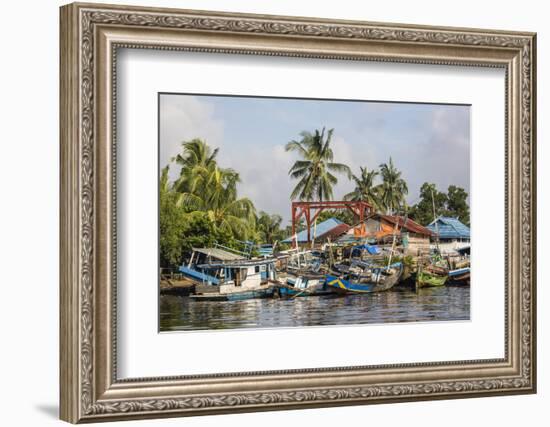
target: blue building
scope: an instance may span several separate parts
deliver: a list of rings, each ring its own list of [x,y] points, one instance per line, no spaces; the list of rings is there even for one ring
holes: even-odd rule
[[[470,228],[461,222],[457,218],[449,217],[442,217],[444,216],[438,218],[428,225],[427,228],[435,234],[439,236],[439,242],[470,242]]]

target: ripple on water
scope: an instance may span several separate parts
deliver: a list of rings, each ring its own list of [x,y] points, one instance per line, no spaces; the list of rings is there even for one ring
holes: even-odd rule
[[[262,299],[239,301],[196,301],[189,298],[163,294],[160,299],[160,323],[161,331],[254,328],[294,327],[305,326],[369,324],[404,322],[462,320],[470,320],[470,287],[441,287],[420,289],[417,293],[407,290],[394,290],[386,292],[362,295],[302,297],[291,299]]]

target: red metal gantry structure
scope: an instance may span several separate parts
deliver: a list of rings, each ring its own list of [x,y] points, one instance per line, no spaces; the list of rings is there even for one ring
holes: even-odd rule
[[[296,226],[303,214],[306,220],[307,234],[307,242],[311,242],[311,226],[325,209],[347,209],[353,213],[357,218],[359,223],[362,223],[372,211],[372,205],[363,201],[325,201],[309,202],[300,201],[296,202],[292,202],[291,212],[292,222],[292,237],[297,246],[296,235]],[[312,216],[312,210],[314,211]]]

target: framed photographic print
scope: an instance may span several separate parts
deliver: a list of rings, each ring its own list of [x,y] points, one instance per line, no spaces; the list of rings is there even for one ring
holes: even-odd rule
[[[527,393],[536,392],[535,121],[535,34],[527,33],[104,5],[74,4],[61,7],[61,419],[74,422],[178,416]]]

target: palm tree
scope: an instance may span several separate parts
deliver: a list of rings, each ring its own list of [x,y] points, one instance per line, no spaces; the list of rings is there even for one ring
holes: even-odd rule
[[[364,201],[373,206],[373,208],[378,210],[380,207],[380,186],[374,185],[374,180],[380,173],[376,170],[367,171],[369,170],[365,167],[360,167],[360,176],[353,175],[352,179],[355,183],[355,189],[344,196],[344,200],[359,201]]]
[[[282,217],[277,214],[270,215],[263,211],[261,211],[257,220],[257,227],[261,237],[262,241],[266,243],[273,243],[281,237],[281,231],[280,227],[282,222]]]
[[[170,191],[170,186],[168,174],[169,172],[169,164],[162,169],[161,174],[159,186],[160,195],[165,194],[169,191]]]
[[[203,172],[213,165],[216,165],[216,158],[219,148],[212,150],[205,141],[196,138],[182,143],[183,153],[176,156],[171,160],[181,167],[180,176],[174,184],[174,188],[178,191],[182,192],[190,190],[192,188],[205,183],[195,178],[202,176],[201,172]]]
[[[332,188],[339,180],[330,172],[345,173],[351,179],[351,172],[348,166],[340,163],[333,163],[334,154],[330,146],[332,136],[334,129],[330,129],[325,138],[325,127],[320,133],[318,129],[312,134],[306,131],[300,133],[302,138],[299,142],[294,140],[287,143],[285,147],[286,151],[296,151],[302,158],[302,160],[297,160],[288,172],[292,179],[299,179],[298,183],[291,194],[290,198],[310,201],[316,199],[320,201],[325,200],[330,200],[333,195]]]
[[[405,197],[408,193],[408,188],[406,182],[401,177],[401,172],[395,168],[392,158],[390,156],[389,163],[380,164],[380,172],[383,181],[380,187],[380,200],[381,204],[385,209],[387,214],[392,214],[400,207],[405,206]]]
[[[233,235],[242,238],[248,238],[255,226],[255,209],[253,203],[247,198],[237,198],[237,184],[240,180],[239,175],[231,169],[221,169],[214,162],[205,167],[194,167],[195,174],[189,182],[188,191],[180,192],[176,202],[177,206],[185,206],[186,210],[190,211],[190,215],[202,215],[206,217],[216,232],[221,231],[229,232]]]

